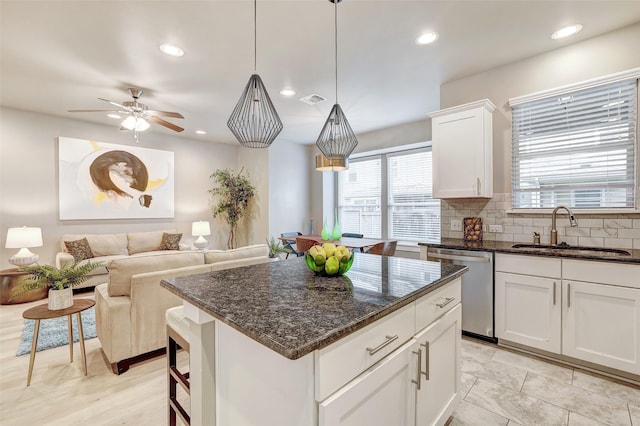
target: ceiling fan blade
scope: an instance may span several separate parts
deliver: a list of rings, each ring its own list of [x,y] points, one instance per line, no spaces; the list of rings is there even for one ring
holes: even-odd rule
[[[68,110],[68,112],[110,112],[119,113],[123,113],[123,111],[113,110]]]
[[[150,110],[144,111],[152,116],[163,116],[182,119],[184,118],[182,114],[175,112],[160,111]]]
[[[125,109],[126,109],[126,107],[122,105],[112,101],[102,98],[98,98],[98,99],[109,103],[120,108]]]
[[[149,116],[149,120],[157,124],[161,125],[177,132],[181,132],[184,130],[183,128],[166,121],[160,118],[153,116]]]

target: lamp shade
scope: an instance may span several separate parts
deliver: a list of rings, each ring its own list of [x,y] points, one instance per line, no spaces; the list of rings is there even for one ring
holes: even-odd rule
[[[316,142],[317,147],[328,160],[345,162],[357,145],[358,141],[339,104],[335,104],[332,109]]]
[[[211,235],[210,226],[209,222],[207,221],[198,221],[192,223],[192,236],[206,236]]]
[[[331,160],[322,154],[317,154],[315,157],[315,161],[316,165],[315,169],[322,172],[329,171],[342,171],[348,169],[348,160],[344,159],[335,159]]]
[[[121,126],[129,130],[134,131],[145,131],[149,129],[150,125],[145,119],[133,115],[129,115],[121,124]]]
[[[5,247],[10,248],[41,247],[43,244],[41,228],[37,227],[21,227],[19,228],[10,228],[8,229]]]

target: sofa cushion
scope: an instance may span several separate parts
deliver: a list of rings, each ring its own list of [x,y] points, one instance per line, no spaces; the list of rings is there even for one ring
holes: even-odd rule
[[[209,250],[205,252],[205,262],[207,264],[240,259],[258,257],[268,257],[268,247],[264,244],[258,244],[227,250]]]
[[[188,266],[204,264],[204,259],[201,252],[191,251],[167,251],[160,253],[156,253],[145,255],[140,255],[119,259],[112,261],[109,266],[109,281],[108,292],[109,296],[127,296],[131,294],[131,276],[137,274],[156,271],[167,270]]]
[[[128,254],[132,254],[151,251],[160,250],[163,235],[166,231],[149,231],[147,232],[127,233],[128,243]],[[176,230],[170,230],[166,233],[176,233]]]
[[[161,241],[160,250],[179,250],[180,246],[179,244],[182,237],[182,233],[175,234],[171,234],[164,232]]]
[[[65,246],[67,250],[74,258],[76,262],[78,262],[86,259],[90,259],[94,257],[93,253],[88,242],[86,238],[81,239],[72,241],[64,241]]]
[[[94,257],[100,256],[117,255],[128,255],[127,244],[127,234],[64,234],[61,239],[61,247],[63,252],[68,252],[64,243],[66,241],[72,241],[86,238],[93,253]]]

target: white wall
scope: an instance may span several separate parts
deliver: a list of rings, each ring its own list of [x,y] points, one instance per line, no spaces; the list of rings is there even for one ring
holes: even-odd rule
[[[485,98],[489,98],[497,106],[493,116],[494,154],[494,193],[506,193],[511,191],[511,115],[508,102],[509,98],[521,96],[626,70],[640,66],[640,23],[616,31],[517,62],[464,78],[446,83],[441,86],[441,107],[446,108]]]
[[[310,177],[311,162],[308,156],[308,147],[298,144],[276,140],[269,149],[269,236],[279,237],[282,232],[300,231],[306,234],[310,231],[308,222],[311,218],[310,191]]]
[[[60,243],[60,236],[65,233],[98,233],[127,232],[176,228],[183,233],[183,242],[191,243],[194,239],[191,235],[191,223],[196,220],[211,220],[213,235],[209,239],[211,248],[225,248],[227,231],[216,226],[211,214],[209,189],[213,186],[209,176],[218,168],[237,168],[239,163],[238,146],[204,142],[168,134],[142,133],[140,139],[139,146],[174,152],[175,168],[175,217],[171,219],[159,219],[64,221],[58,220],[57,160],[57,137],[64,136],[124,145],[135,145],[131,132],[120,132],[117,126],[105,126],[63,118],[5,108],[0,108],[0,262],[3,268],[11,267],[6,260],[17,250],[4,248],[7,227],[36,226],[42,227],[44,246],[32,250],[40,256],[40,262],[52,264]],[[260,188],[264,198],[268,198],[268,188]],[[268,212],[266,208],[259,212],[268,220]]]

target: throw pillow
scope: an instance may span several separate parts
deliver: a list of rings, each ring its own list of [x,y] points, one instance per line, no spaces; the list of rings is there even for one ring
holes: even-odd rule
[[[72,241],[64,241],[67,250],[74,258],[78,262],[86,259],[90,259],[94,257],[94,255],[86,238],[81,238],[83,239]]]
[[[165,232],[163,234],[160,246],[160,250],[179,250],[179,243],[182,237],[182,233],[176,234],[169,234]]]

